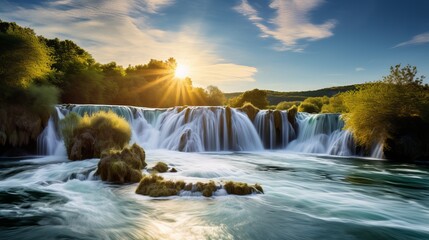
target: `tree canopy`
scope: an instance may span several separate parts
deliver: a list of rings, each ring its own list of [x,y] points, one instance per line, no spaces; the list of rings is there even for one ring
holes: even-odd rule
[[[396,132],[398,119],[406,117],[418,117],[429,123],[429,93],[428,86],[423,84],[424,77],[417,77],[417,71],[416,67],[396,65],[390,69],[390,74],[380,81],[369,83],[359,86],[357,90],[349,92],[343,95],[344,103],[349,112],[345,116],[346,123],[345,127],[351,131],[359,144],[369,147],[375,143],[384,142]]]
[[[229,99],[228,104],[232,107],[240,107],[244,105],[247,102],[251,103],[251,104],[260,109],[263,109],[267,107],[269,103],[267,99],[267,92],[262,90],[256,89],[252,89],[254,90],[247,91],[243,93],[236,97]]]

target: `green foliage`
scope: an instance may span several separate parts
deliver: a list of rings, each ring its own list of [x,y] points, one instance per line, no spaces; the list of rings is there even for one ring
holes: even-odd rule
[[[320,112],[320,108],[316,105],[312,103],[308,102],[303,102],[299,105],[298,110],[300,112],[314,113],[318,113]]]
[[[324,104],[329,104],[329,98],[326,96],[322,96],[324,97],[310,97],[306,99],[299,105],[298,110],[301,112],[315,113],[319,113],[321,110]]]
[[[9,97],[11,89],[22,88],[28,88],[35,78],[40,78],[47,74],[50,70],[51,60],[48,49],[39,39],[31,29],[21,27],[14,23],[4,22],[0,21],[0,77],[1,85],[0,89],[4,97]]]
[[[207,87],[207,105],[212,106],[221,106],[225,103],[226,99],[223,93],[218,87],[210,85],[210,86]]]
[[[329,102],[328,104],[324,104],[321,111],[323,113],[345,113],[348,111],[345,105],[344,104],[343,94],[338,94],[334,96],[330,98],[329,97]]]
[[[299,105],[301,103],[297,101],[283,101],[279,103],[278,103],[275,108],[277,110],[286,110],[290,108],[295,105]]]
[[[267,99],[267,92],[262,90],[256,89],[254,89],[250,91],[247,91],[236,97],[229,99],[228,104],[232,107],[241,107],[246,102],[252,103],[254,106],[260,109],[265,109],[268,105],[269,103]]]
[[[350,85],[346,86],[341,86],[325,88],[317,90],[308,91],[290,92],[282,92],[267,90],[267,98],[270,103],[276,105],[282,101],[291,102],[301,102],[310,97],[320,97],[324,96],[331,97],[337,94],[353,90],[355,90],[358,85]],[[239,96],[242,92],[237,92],[233,93],[225,93],[225,97],[228,99]],[[299,106],[299,103],[295,104]]]
[[[82,117],[81,117],[74,113],[68,114],[60,123],[61,130],[65,143],[69,159],[74,160],[78,160],[96,157],[100,157],[102,151],[110,149],[122,149],[130,141],[131,135],[131,128],[127,121],[121,117],[110,111],[108,112],[101,111],[89,116],[86,114]]]
[[[389,138],[391,138],[397,127],[396,123],[399,118],[415,116],[421,117],[424,121],[428,122],[429,96],[428,87],[422,83],[423,77],[416,77],[417,71],[415,67],[408,66],[402,67],[399,65],[391,68],[390,75],[384,77],[382,81],[370,83],[360,86],[358,90],[349,92],[343,95],[344,104],[349,111],[345,116],[345,127],[351,131],[358,143],[369,148],[373,143],[384,142]]]

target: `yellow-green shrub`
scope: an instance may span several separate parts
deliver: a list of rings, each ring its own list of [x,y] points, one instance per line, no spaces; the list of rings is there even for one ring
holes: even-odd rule
[[[68,114],[60,123],[61,132],[64,139],[69,159],[74,160],[78,160],[96,157],[100,157],[102,151],[112,149],[121,149],[129,143],[131,136],[131,129],[129,123],[121,117],[110,111],[108,112],[100,111],[90,116],[86,114],[82,117],[74,113]]]

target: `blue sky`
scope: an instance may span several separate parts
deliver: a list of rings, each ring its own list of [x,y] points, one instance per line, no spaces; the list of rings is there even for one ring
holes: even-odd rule
[[[425,0],[268,0],[95,0],[52,0],[46,1],[0,0],[0,18],[4,21],[14,21],[21,25],[31,27],[39,34],[50,38],[71,39],[87,50],[101,63],[115,61],[124,66],[147,63],[151,59],[166,59],[174,56],[179,63],[188,67],[188,73],[196,86],[216,85],[226,92],[249,90],[255,88],[283,91],[306,90],[378,80],[389,73],[389,67],[397,64],[417,66],[420,75],[429,75],[429,1]]]

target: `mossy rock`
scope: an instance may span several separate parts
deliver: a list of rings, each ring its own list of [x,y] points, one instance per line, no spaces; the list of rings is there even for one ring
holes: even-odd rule
[[[169,168],[167,164],[163,162],[159,162],[151,169],[160,173],[164,173],[168,171],[168,167]]]
[[[229,181],[225,183],[223,187],[227,192],[228,194],[241,195],[248,195],[254,193],[264,193],[262,187],[258,184],[253,185],[249,185],[246,183]]]
[[[185,182],[181,181],[174,182],[170,180],[166,180],[162,177],[154,174],[150,175],[147,175],[142,178],[136,190],[136,193],[139,194],[148,196],[153,197],[159,197],[172,196],[177,195],[185,186]]]
[[[68,114],[60,123],[61,132],[64,140],[68,156],[70,160],[81,160],[91,158],[100,158],[102,152],[111,149],[122,149],[129,143],[131,136],[131,128],[128,122],[124,118],[120,117],[115,113],[111,111],[107,112],[101,111],[90,116],[86,114],[82,117],[73,112]]]
[[[171,168],[169,172],[173,172],[173,173],[177,172],[177,169],[173,167],[174,168]]]
[[[125,148],[122,150],[111,150],[103,153],[98,165],[96,173],[104,181],[119,183],[132,183],[139,182],[142,177],[141,169],[145,168],[147,165],[145,161],[145,153],[143,149],[136,144],[134,144],[130,147]]]
[[[260,110],[259,108],[255,107],[252,103],[248,102],[245,102],[242,107],[238,109],[246,113],[250,120],[253,122],[256,116]]]

